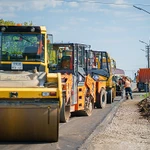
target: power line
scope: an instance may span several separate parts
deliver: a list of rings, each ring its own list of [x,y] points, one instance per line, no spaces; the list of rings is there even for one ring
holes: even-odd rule
[[[150,12],[149,12],[146,10],[142,8],[138,7],[134,5],[132,6],[135,8],[141,10],[149,14],[150,14]]]
[[[75,0],[77,1],[73,0],[57,0],[55,1],[60,1],[70,3],[70,2],[83,3],[97,3],[105,5],[120,5],[124,6],[122,5],[127,6],[131,6],[135,5],[144,6],[150,6],[150,4],[146,4],[136,3],[133,4],[129,3],[118,3],[104,2],[99,1],[87,0]]]
[[[104,2],[96,0],[56,0],[54,1],[60,2],[64,2],[69,3],[73,2],[78,3],[96,3],[104,5],[116,5],[120,6],[118,5],[123,6],[132,6],[133,8],[133,5],[136,6],[134,5],[138,6],[136,5],[141,6],[150,6],[150,4],[145,4],[137,3],[131,4],[133,3],[117,3],[113,2],[115,3],[111,2]],[[29,2],[41,1],[39,0],[27,0],[23,2],[28,2],[31,1]],[[14,2],[11,0],[7,0],[7,3]],[[4,1],[6,0],[2,0],[0,1]],[[19,2],[21,2],[20,0]]]

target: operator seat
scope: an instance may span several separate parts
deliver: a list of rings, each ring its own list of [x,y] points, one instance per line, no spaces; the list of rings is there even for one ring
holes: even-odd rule
[[[72,69],[72,67],[71,56],[63,56],[61,60],[61,68],[64,69]]]

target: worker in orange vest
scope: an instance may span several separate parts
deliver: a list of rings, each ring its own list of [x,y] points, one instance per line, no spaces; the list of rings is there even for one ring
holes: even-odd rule
[[[128,99],[128,94],[129,94],[131,99],[133,99],[131,86],[131,82],[127,77],[123,77],[124,83],[125,81],[124,88],[125,86],[125,91],[126,99]]]

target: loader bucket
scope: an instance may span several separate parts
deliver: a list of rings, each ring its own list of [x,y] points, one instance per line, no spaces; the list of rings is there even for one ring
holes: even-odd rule
[[[20,104],[16,102],[17,103],[10,103],[12,102],[6,103],[7,102],[3,103],[1,101],[0,106],[0,141],[3,142],[57,142],[58,140],[59,120],[59,106],[58,102],[47,102],[42,104],[36,103],[22,103]]]

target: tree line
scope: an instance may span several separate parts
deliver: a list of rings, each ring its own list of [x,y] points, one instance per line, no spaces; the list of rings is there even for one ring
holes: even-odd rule
[[[12,25],[16,25],[17,23],[13,21],[7,20],[5,21],[4,19],[0,19],[0,25],[4,25],[8,26]],[[25,22],[21,23],[22,25],[27,26],[32,26],[33,25],[32,21],[30,22]]]

